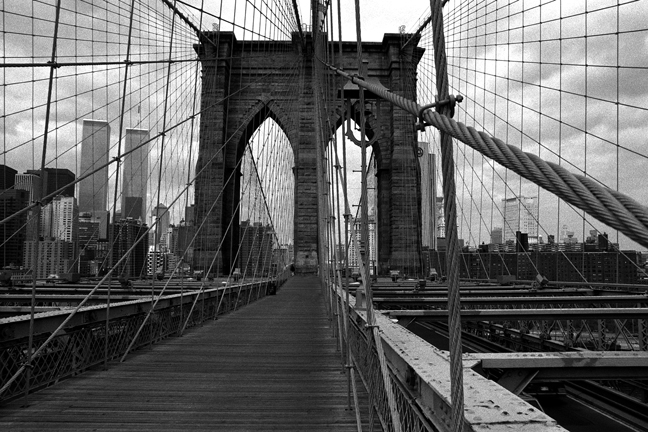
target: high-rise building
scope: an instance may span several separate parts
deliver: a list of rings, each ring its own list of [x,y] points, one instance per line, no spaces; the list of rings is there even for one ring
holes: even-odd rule
[[[94,213],[88,212],[79,212],[79,224],[83,221],[86,231],[91,226],[87,224],[92,224],[92,237],[96,239],[96,241],[106,241],[109,239],[110,219],[110,212],[106,211],[99,211]],[[83,240],[79,237],[79,244],[82,248]]]
[[[57,168],[44,168],[42,183],[45,186],[41,196],[44,197],[57,191],[60,189],[66,187],[57,195],[68,197],[75,197],[75,185],[73,184],[75,180],[75,176],[73,172],[67,169]],[[25,174],[29,174],[41,177],[41,170],[27,170]],[[52,198],[48,198],[43,204],[51,202]]]
[[[36,267],[36,278],[43,279],[53,274],[70,273],[75,272],[75,261],[73,257],[74,244],[69,242],[50,238],[45,240],[25,242],[24,255],[23,254],[24,265],[27,269],[33,272]],[[38,252],[36,255],[36,245],[38,245]]]
[[[146,270],[148,246],[148,240],[146,233],[148,227],[137,220],[131,219],[122,219],[112,225],[112,265],[116,267],[115,275],[119,276],[123,275],[134,278],[138,278],[142,276]],[[126,256],[121,262],[118,261]]]
[[[377,198],[378,198],[377,177],[377,162],[376,158],[372,158],[370,163],[368,164],[367,181],[367,213],[370,215],[375,215],[377,212],[378,203]]]
[[[193,238],[196,228],[190,225],[180,224],[180,225],[171,227],[172,234],[167,242],[170,252],[176,254],[178,258],[185,262],[193,263]]]
[[[107,268],[110,264],[107,253],[110,248],[109,237],[110,222],[109,211],[97,212],[93,214],[89,212],[83,212],[79,214],[78,227],[78,242],[79,272],[83,275],[98,275],[99,271],[102,267]]]
[[[28,197],[29,203],[33,203],[41,199],[41,183],[39,175],[26,173],[24,174],[17,174],[15,177],[15,188],[28,191],[29,195]]]
[[[496,227],[492,229],[491,234],[491,244],[502,244],[503,242],[502,228],[498,227]]]
[[[78,210],[75,197],[62,197],[58,196],[48,204],[42,208],[41,215],[41,235],[44,237],[51,237],[60,240],[76,243],[78,234]]]
[[[158,251],[150,250],[147,255],[146,266],[148,276],[163,274],[167,271],[168,265],[167,258],[168,254],[162,251]]]
[[[99,167],[108,163],[109,156],[110,127],[107,121],[98,120],[84,119],[83,124],[81,158],[81,165],[79,176],[84,176],[98,169],[98,171],[81,181],[79,185],[78,203],[80,212],[90,212],[105,211],[107,207],[108,179],[108,170],[107,166],[99,169]]]
[[[436,203],[435,207],[436,215],[436,221],[437,238],[445,238],[445,227],[444,204],[444,200],[442,196],[440,197],[436,197]]]
[[[240,236],[240,248],[238,256],[238,267],[243,275],[250,277],[266,276],[271,270],[272,258],[272,252],[274,244],[274,231],[270,225],[263,225],[259,222],[252,223],[248,220],[241,223],[239,234]]]
[[[536,244],[538,241],[538,204],[537,197],[525,197],[502,199],[503,207],[502,211],[503,217],[503,244],[510,240],[516,242],[516,231],[528,234],[528,240],[530,244]]]
[[[359,255],[357,246],[361,247],[361,230],[362,226],[360,217],[353,220],[354,225],[353,227],[354,231],[349,226],[349,233],[352,237],[354,232],[357,243],[351,236],[349,243],[349,254],[348,258],[349,266],[352,270],[356,271],[360,269]],[[370,214],[368,221],[368,239],[369,245],[365,247],[365,253],[368,251],[365,264],[368,265],[372,274],[374,273],[374,269],[376,262],[376,236],[375,219]]]
[[[97,251],[100,227],[100,222],[93,219],[92,213],[79,213],[78,230],[79,269],[80,274],[85,276],[96,275],[97,265],[93,265],[97,257]]]
[[[26,239],[26,230],[27,214],[22,214],[11,219],[0,226],[0,234],[2,237],[2,245],[0,248],[0,268],[12,265],[20,267],[23,263],[23,244]],[[24,190],[16,189],[0,190],[0,219],[4,219],[9,216],[14,214],[28,205],[29,192]]]
[[[166,235],[168,231],[170,224],[170,214],[167,207],[163,204],[159,204],[153,209],[152,216],[153,222],[157,221],[157,225],[155,227],[155,234],[154,241],[155,245],[159,244],[162,238],[164,237],[164,241],[166,241]]]
[[[147,208],[146,210],[147,194],[147,185],[149,173],[148,168],[148,144],[142,144],[149,140],[149,134],[148,130],[142,129],[126,129],[125,148],[125,152],[132,152],[125,156],[123,164],[122,191],[122,217],[127,218],[140,219],[144,223],[146,222]]]
[[[437,227],[436,196],[436,174],[435,155],[430,152],[430,144],[426,142],[419,142],[419,162],[421,170],[421,189],[422,245],[427,246],[431,249],[436,249]]]
[[[0,190],[3,190],[13,188],[15,184],[15,177],[18,172],[14,169],[5,165],[0,164]]]
[[[52,262],[50,266],[58,268],[66,267],[65,272],[76,272],[78,268],[76,263],[78,236],[78,209],[76,203],[76,198],[70,197],[57,196],[48,204],[41,209],[40,232],[43,239],[47,241],[61,241],[69,244],[66,248],[64,253],[48,255],[48,259],[72,260],[66,264],[62,262],[58,263]],[[57,250],[59,246],[51,246]]]
[[[185,224],[186,226],[190,226],[194,225],[195,221],[194,222],[195,216],[195,206],[196,205],[192,204],[191,205],[186,207],[185,210]]]
[[[145,213],[143,213],[143,209],[145,205],[144,201],[142,197],[128,196],[124,196],[122,199],[122,210],[120,213],[120,220],[122,214],[125,219],[131,218],[132,219],[139,220],[144,223],[146,220]]]
[[[41,199],[41,181],[39,175],[31,174],[17,174],[15,177],[15,189],[24,190],[28,192],[28,204],[31,204]],[[38,239],[39,223],[39,213],[38,209],[33,209],[28,211],[26,225],[25,241],[34,241]]]

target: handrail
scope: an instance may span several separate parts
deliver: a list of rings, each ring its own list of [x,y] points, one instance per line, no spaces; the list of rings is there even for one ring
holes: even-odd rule
[[[32,360],[31,380],[29,386],[30,391],[50,385],[66,377],[78,374],[105,361],[105,344],[109,346],[108,359],[113,359],[123,354],[151,306],[150,298],[111,304],[109,328],[105,327],[105,316],[108,310],[106,304],[83,307],[55,336],[50,335],[69,315],[69,311],[43,312],[34,316],[34,340],[38,345],[52,339]],[[246,305],[264,296],[273,290],[271,283],[281,285],[286,278],[281,277],[247,283],[211,288],[205,291],[195,291],[191,293],[173,294],[161,297],[152,317],[146,325],[146,331],[142,332],[136,340],[135,347],[151,344],[171,335],[177,335],[181,324],[177,318],[181,313],[186,316],[194,296],[205,295],[204,311],[196,309],[190,317],[190,327],[234,310],[241,305]],[[0,367],[0,390],[0,402],[20,397],[25,391],[25,380],[18,379],[25,368],[23,364],[29,330],[29,316],[19,316],[0,320],[0,357],[4,359]],[[257,294],[240,297],[239,290]]]
[[[398,406],[403,418],[407,418],[410,424],[416,424],[416,430],[428,430],[451,431],[450,415],[451,409],[450,378],[447,372],[450,365],[448,353],[438,349],[380,313],[376,313],[375,317],[394,388],[397,394]],[[464,385],[472,390],[466,393],[464,410],[465,420],[463,431],[490,430],[522,430],[534,425],[534,430],[557,432],[564,431],[553,419],[496,383],[467,368],[464,372]],[[330,288],[342,306],[348,307],[350,328],[355,330],[356,336],[350,334],[349,338],[352,342],[350,348],[355,367],[366,386],[377,371],[372,371],[372,354],[366,351],[367,343],[359,343],[358,339],[366,330],[366,316],[364,311],[355,309],[355,299],[351,297],[347,306],[343,289],[331,284]],[[377,411],[381,409],[380,395],[374,395],[373,403]]]

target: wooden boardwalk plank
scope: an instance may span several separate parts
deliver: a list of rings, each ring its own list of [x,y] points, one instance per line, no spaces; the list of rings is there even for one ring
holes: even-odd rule
[[[305,431],[356,431],[354,411],[347,409],[347,383],[326,313],[317,277],[293,277],[281,288],[276,296],[270,296],[189,332],[180,338],[171,338],[151,348],[145,348],[131,355],[125,363],[113,363],[108,371],[91,371],[29,396],[29,407],[23,409],[19,400],[0,408],[0,430],[101,430],[144,431],[148,430]],[[366,425],[368,409],[365,404],[362,408]],[[366,402],[366,393],[362,392],[362,399]]]

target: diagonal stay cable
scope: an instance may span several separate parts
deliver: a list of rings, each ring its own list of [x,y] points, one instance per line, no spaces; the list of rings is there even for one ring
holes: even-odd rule
[[[158,221],[155,221],[148,229],[144,235],[138,239],[124,255],[115,263],[113,267],[95,286],[75,308],[70,313],[67,317],[49,336],[31,356],[32,359],[38,356],[46,346],[50,343],[85,304],[96,291],[112,274],[114,269],[118,267],[132,252],[135,248],[156,225],[157,227]],[[193,177],[178,194],[176,198],[171,203],[168,208],[172,207],[193,184],[206,168],[209,164],[207,162],[200,172],[195,173]],[[130,151],[122,153],[122,157],[132,152],[151,141],[155,139],[163,133],[167,133],[193,118],[198,114],[196,114],[170,127],[153,138],[143,142]],[[26,369],[26,365],[22,365],[14,374],[0,389],[0,395],[6,391],[9,387]],[[214,153],[210,160],[214,160],[219,152],[222,152],[228,141],[223,144],[219,150]],[[42,199],[44,200],[59,194],[64,188],[55,191]],[[18,212],[0,222],[1,224],[22,212]],[[88,176],[84,176],[77,179],[74,183],[77,183]],[[104,164],[101,168],[115,162],[114,158],[113,161]],[[32,208],[39,204],[37,203],[27,208]],[[211,106],[203,109],[202,112],[212,107]],[[216,105],[222,102],[222,100],[213,104]],[[237,90],[241,91],[245,88]],[[163,214],[167,213],[168,209]]]

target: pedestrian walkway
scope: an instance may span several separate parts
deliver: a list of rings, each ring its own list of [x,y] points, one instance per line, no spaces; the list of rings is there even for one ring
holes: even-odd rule
[[[83,430],[157,431],[166,430],[279,431],[356,431],[354,411],[347,409],[347,382],[325,310],[325,304],[318,277],[296,277],[290,279],[277,293],[188,332],[182,337],[174,337],[130,355],[124,363],[111,363],[108,371],[91,371],[29,396],[29,407],[23,408],[20,400],[0,408],[0,431]],[[366,423],[369,411],[365,405],[362,409]],[[362,393],[361,400],[366,401],[366,394]]]

